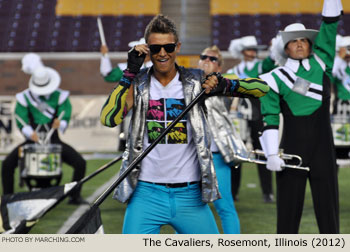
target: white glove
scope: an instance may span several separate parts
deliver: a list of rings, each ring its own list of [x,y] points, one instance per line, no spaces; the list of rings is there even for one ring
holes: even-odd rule
[[[324,0],[322,14],[322,16],[327,17],[335,17],[340,16],[343,10],[343,8],[341,0]]]
[[[59,129],[61,133],[64,133],[67,128],[68,125],[67,121],[63,120],[60,121]]]
[[[106,55],[102,56],[101,55],[100,66],[100,72],[103,77],[106,77],[111,70],[112,70],[112,66],[110,58]]]
[[[31,137],[34,131],[32,127],[29,125],[24,125],[21,130],[23,134],[27,139],[31,139]]]
[[[267,161],[266,168],[271,171],[281,171],[284,169],[281,167],[285,165],[285,162],[277,155],[271,155],[267,157]]]
[[[260,143],[265,155],[265,157],[267,157],[271,155],[276,155],[278,154],[279,142],[279,133],[278,129],[266,129],[268,130],[264,130],[262,135],[259,138]]]

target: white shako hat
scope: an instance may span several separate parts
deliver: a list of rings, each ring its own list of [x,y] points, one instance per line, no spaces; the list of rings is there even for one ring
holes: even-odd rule
[[[234,58],[243,58],[242,51],[245,50],[249,49],[258,50],[262,50],[266,48],[268,46],[264,45],[258,45],[257,40],[255,36],[246,36],[237,39],[231,40],[230,43],[228,50]]]
[[[337,35],[336,40],[336,49],[338,52],[340,48],[343,47],[350,47],[350,36],[345,36]]]
[[[246,36],[241,38],[242,50],[250,49],[257,50],[262,50],[267,48],[267,46],[265,45],[258,45],[258,44],[257,40],[255,36]]]
[[[57,71],[51,68],[42,66],[35,69],[29,81],[29,88],[32,93],[39,95],[48,95],[55,91],[59,86],[61,81],[60,75],[59,75]]]
[[[313,43],[319,31],[318,30],[310,29],[306,29],[304,25],[300,23],[294,23],[287,26],[286,26],[284,30],[279,32],[282,38],[284,48],[285,47],[289,41],[300,38],[306,38],[310,40]]]

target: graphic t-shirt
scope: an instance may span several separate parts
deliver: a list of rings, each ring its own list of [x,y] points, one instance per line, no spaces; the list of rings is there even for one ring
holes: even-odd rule
[[[144,159],[141,164],[141,171],[139,179],[144,181],[164,183],[176,183],[196,181],[200,181],[200,173],[198,160],[195,146],[192,137],[190,123],[186,115],[175,126],[154,148]],[[173,80],[169,84],[164,87],[154,76],[151,77],[150,88],[150,96],[146,118],[146,127],[143,146],[145,150],[165,129],[183,110],[186,106],[184,98],[182,82],[179,79],[179,74],[177,73]]]

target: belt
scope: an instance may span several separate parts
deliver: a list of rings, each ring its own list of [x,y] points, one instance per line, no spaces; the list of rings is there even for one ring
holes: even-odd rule
[[[180,183],[158,183],[145,181],[139,180],[146,183],[150,183],[151,184],[164,186],[168,188],[176,188],[187,187],[188,185],[199,184],[199,181],[186,182]]]

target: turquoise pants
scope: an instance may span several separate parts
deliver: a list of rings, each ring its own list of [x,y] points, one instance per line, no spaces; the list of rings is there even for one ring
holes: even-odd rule
[[[231,191],[231,169],[230,165],[226,164],[221,154],[219,153],[213,153],[213,159],[216,173],[218,182],[219,190],[221,195],[221,199],[214,201],[214,205],[217,212],[221,220],[222,227],[225,234],[240,234],[240,223],[237,212],[235,208],[233,199]]]
[[[166,224],[170,225],[175,229],[176,233],[183,234],[218,234],[219,232],[213,215],[208,204],[202,202],[201,197],[201,192],[199,183],[179,188],[167,188],[166,186],[153,184],[141,181],[139,181],[129,202],[125,214],[123,228],[123,234],[159,234],[161,226]]]

